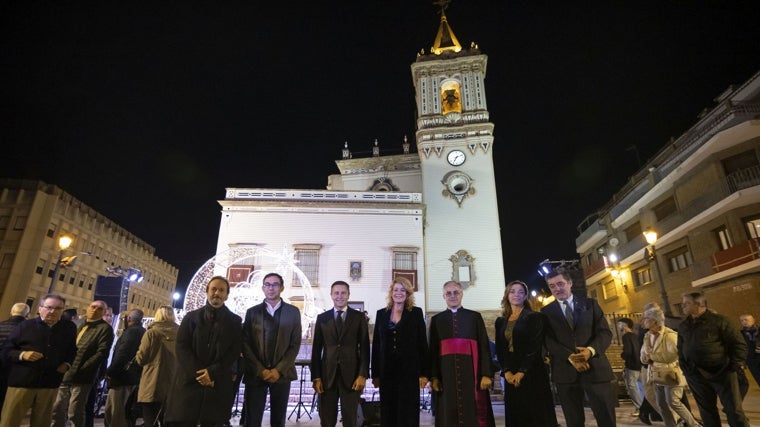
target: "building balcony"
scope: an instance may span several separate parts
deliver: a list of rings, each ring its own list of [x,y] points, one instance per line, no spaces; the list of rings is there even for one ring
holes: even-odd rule
[[[594,213],[585,218],[583,222],[576,227],[580,235],[576,239],[576,247],[578,253],[583,253],[595,246],[595,244],[608,235],[607,230],[598,213]]]
[[[693,286],[702,286],[752,272],[760,271],[760,239],[754,238],[740,244],[727,249],[715,252],[711,257],[694,262],[690,268]]]
[[[600,258],[591,262],[588,266],[583,269],[584,273],[584,278],[587,279],[597,273],[605,269],[606,267],[606,257],[600,257]]]
[[[760,239],[754,238],[733,247],[714,253],[712,257],[712,272],[717,273],[722,272],[760,258]]]

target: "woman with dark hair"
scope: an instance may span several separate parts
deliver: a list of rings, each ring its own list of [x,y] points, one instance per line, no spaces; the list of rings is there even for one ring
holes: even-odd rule
[[[506,387],[504,391],[505,405],[505,424],[510,427],[522,426],[557,427],[557,422],[547,369],[543,361],[543,348],[545,321],[541,313],[532,311],[529,302],[529,293],[527,285],[521,281],[512,281],[506,285],[502,305],[502,317],[497,318],[495,324],[497,357],[502,369],[501,375],[505,378]]]
[[[396,277],[389,287],[386,307],[377,311],[374,328],[371,361],[371,373],[373,385],[380,389],[381,426],[395,427],[400,426],[419,427],[419,390],[427,384],[430,371],[425,323],[422,310],[414,305],[414,290],[411,283],[406,278]]]

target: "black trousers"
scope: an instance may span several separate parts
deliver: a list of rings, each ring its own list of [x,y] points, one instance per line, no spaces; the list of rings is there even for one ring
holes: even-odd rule
[[[749,422],[742,408],[742,400],[737,373],[732,371],[726,371],[708,379],[697,371],[685,375],[689,386],[696,401],[703,422],[705,427],[721,427],[721,422],[716,400],[719,398],[726,414],[729,425],[733,427],[750,427]]]
[[[337,371],[334,383],[330,389],[325,389],[323,393],[319,395],[319,414],[321,427],[334,427],[337,423],[337,418],[338,400],[340,400],[342,423],[343,427],[356,427],[358,419],[358,409],[360,392],[344,387],[341,378],[340,371]]]
[[[616,427],[616,421],[615,408],[617,399],[611,391],[611,387],[610,382],[578,382],[567,384],[557,384],[557,391],[559,396],[562,409],[565,416],[568,427],[586,427],[583,399],[584,399],[584,394],[588,396],[589,403],[595,418],[599,427]]]

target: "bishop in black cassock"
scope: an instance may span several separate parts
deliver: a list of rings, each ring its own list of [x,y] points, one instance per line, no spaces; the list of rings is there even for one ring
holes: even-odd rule
[[[432,317],[430,329],[431,379],[432,387],[435,393],[435,426],[440,427],[454,426],[477,427],[494,427],[495,423],[488,389],[491,384],[493,375],[489,342],[482,316],[477,312],[462,308],[461,303],[463,292],[461,284],[457,282],[447,282],[444,286],[444,295],[448,309]]]

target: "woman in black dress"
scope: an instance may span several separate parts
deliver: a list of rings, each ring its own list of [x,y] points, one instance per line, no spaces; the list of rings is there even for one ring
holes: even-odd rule
[[[505,400],[505,424],[510,427],[526,426],[557,427],[557,422],[547,369],[543,361],[543,347],[545,322],[541,313],[532,311],[529,302],[529,293],[527,285],[520,281],[513,281],[507,284],[502,302],[502,317],[497,318],[495,324],[497,357],[502,369],[502,376],[506,379]]]
[[[400,426],[419,427],[420,396],[420,388],[427,384],[429,373],[429,361],[425,322],[422,310],[414,305],[414,290],[408,279],[397,277],[389,287],[387,307],[377,311],[374,328],[371,361],[371,373],[373,385],[380,389],[381,426],[395,427]]]

